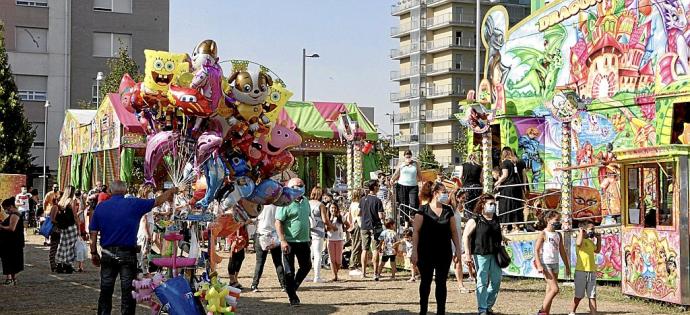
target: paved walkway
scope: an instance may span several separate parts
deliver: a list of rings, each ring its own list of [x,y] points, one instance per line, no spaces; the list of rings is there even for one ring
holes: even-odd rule
[[[258,293],[244,292],[240,300],[239,314],[407,314],[418,312],[418,283],[408,283],[404,275],[394,281],[387,279],[379,282],[357,279],[333,283],[304,283],[299,292],[303,305],[298,308],[289,308],[285,293],[280,292],[275,272],[269,258],[260,287],[262,291]],[[42,237],[29,236],[25,252],[26,270],[19,275],[20,284],[16,287],[3,287],[0,302],[0,314],[94,314],[96,310],[99,283],[98,272],[89,262],[85,273],[66,275],[50,274],[47,258],[49,248],[42,246]],[[544,285],[542,281],[505,279],[495,311],[504,314],[535,314],[542,300]],[[617,286],[603,286],[598,289],[600,294],[599,305],[602,314],[656,314],[672,312],[676,310],[623,299]],[[476,306],[474,294],[462,294],[456,291],[454,279],[448,283],[449,289],[447,311],[454,314],[473,314]],[[554,314],[566,314],[573,293],[572,288],[565,286],[554,304]],[[240,282],[248,288],[251,283],[255,258],[254,254],[248,254],[240,274]],[[119,300],[115,296],[113,314],[119,314]],[[139,306],[137,314],[151,314],[148,309]],[[219,268],[222,276],[227,275],[225,261]],[[432,285],[430,310],[435,311]],[[330,278],[330,270],[323,270],[323,276]],[[584,304],[580,314],[585,314],[587,310]],[[344,271],[339,277],[347,279],[347,275]]]

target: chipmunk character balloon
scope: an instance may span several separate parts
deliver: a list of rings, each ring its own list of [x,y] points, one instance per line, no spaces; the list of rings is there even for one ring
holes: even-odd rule
[[[253,133],[258,131],[261,125],[267,125],[270,121],[264,112],[269,110],[266,99],[270,92],[270,88],[273,84],[273,80],[263,67],[251,65],[247,62],[235,62],[234,67],[234,73],[229,77],[228,81],[231,85],[230,89],[235,102],[233,105],[234,114],[229,120],[232,130],[241,136],[245,132],[240,128],[236,128],[237,125],[245,122],[248,126],[249,131]]]

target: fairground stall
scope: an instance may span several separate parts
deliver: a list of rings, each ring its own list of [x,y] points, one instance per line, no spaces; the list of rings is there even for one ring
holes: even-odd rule
[[[97,110],[67,110],[59,140],[59,161],[58,182],[61,188],[70,185],[86,190],[91,189],[96,180],[107,183],[115,179],[130,180],[134,150],[145,148],[146,140],[143,128],[134,114],[125,110],[120,104],[120,97],[116,94],[109,94],[101,103]]]
[[[369,173],[378,169],[377,162],[372,148],[378,139],[377,130],[355,103],[313,102],[288,102],[284,107],[278,118],[278,122],[296,130],[302,138],[302,144],[292,149],[296,162],[297,175],[305,180],[308,190],[316,185],[323,187],[332,187],[337,179],[354,185],[351,187],[360,187],[364,181],[369,180]],[[337,165],[336,160],[337,156],[345,156],[345,165]],[[337,170],[345,170],[344,173]],[[346,178],[341,177],[346,174]]]
[[[599,224],[598,230],[603,234],[602,252],[597,257],[599,280],[621,280],[622,260],[620,215],[621,211],[620,167],[616,162],[616,152],[679,143],[690,136],[690,114],[687,101],[690,90],[690,67],[687,56],[690,48],[682,36],[686,30],[677,28],[671,18],[686,20],[686,16],[673,13],[687,10],[689,1],[647,2],[566,0],[551,2],[508,30],[508,12],[501,6],[496,6],[487,12],[482,25],[482,41],[487,51],[483,79],[476,93],[467,96],[474,101],[463,107],[461,121],[475,133],[468,145],[480,147],[484,158],[486,192],[493,188],[489,171],[497,158],[494,153],[504,146],[512,147],[527,166],[531,194],[527,196],[526,217],[532,219],[544,209],[558,209],[562,212],[566,227],[576,226],[578,221],[587,219]],[[509,235],[514,241],[509,245],[514,263],[503,271],[508,275],[538,277],[534,264],[534,250],[537,233],[521,233]],[[566,230],[566,247],[574,265],[574,233]],[[648,273],[648,282],[653,283],[663,281],[656,273]],[[651,256],[661,255],[650,251]]]
[[[688,200],[690,173],[688,158],[690,154],[690,145],[668,145],[617,151],[618,161],[621,167],[622,205],[623,222],[622,235],[622,246],[623,268],[622,287],[623,293],[677,304],[690,305],[690,272],[687,267],[690,263],[690,230],[688,226],[689,210]]]

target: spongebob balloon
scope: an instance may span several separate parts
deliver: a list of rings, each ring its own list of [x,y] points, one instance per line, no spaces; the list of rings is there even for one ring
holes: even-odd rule
[[[184,54],[177,54],[164,51],[144,50],[146,58],[144,84],[144,92],[148,94],[156,94],[163,95],[167,97],[167,93],[171,84],[176,83],[176,81],[184,73],[189,72],[190,65],[187,61],[187,56]]]
[[[274,106],[269,106],[270,111],[265,112],[265,116],[272,122],[276,122],[278,118],[280,112],[284,106],[289,100],[293,93],[286,89],[285,85],[280,81],[276,81],[270,88],[270,92],[265,102]]]

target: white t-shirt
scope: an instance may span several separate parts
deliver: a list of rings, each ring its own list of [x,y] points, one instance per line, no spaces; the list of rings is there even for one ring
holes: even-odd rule
[[[146,232],[146,225],[148,225],[151,232],[152,231],[153,231],[154,220],[154,216],[153,211],[150,211],[143,216],[144,221],[140,221],[139,228],[137,234],[137,241],[138,245],[143,246],[145,241],[148,236]]]
[[[560,233],[544,231],[544,240],[542,250],[542,260],[544,264],[559,264],[560,244]]]
[[[334,217],[331,221],[331,222],[337,229],[337,231],[328,231],[328,240],[337,241],[344,240],[343,224],[338,222],[337,223]]]
[[[352,202],[349,209],[351,218],[352,218],[354,223],[358,225],[356,226],[361,226],[360,217],[360,215],[359,202]]]
[[[277,208],[275,205],[264,205],[262,212],[258,215],[257,220],[257,227],[256,232],[260,235],[268,235],[272,233],[276,230],[275,225],[275,216]]]
[[[412,254],[413,248],[413,244],[411,241],[405,240],[404,240],[403,244],[405,252],[405,257],[410,258]]]
[[[19,212],[25,212],[29,210],[29,200],[31,197],[31,195],[27,193],[20,193],[15,196],[15,201]]]

